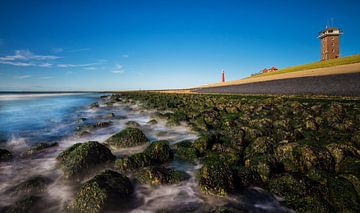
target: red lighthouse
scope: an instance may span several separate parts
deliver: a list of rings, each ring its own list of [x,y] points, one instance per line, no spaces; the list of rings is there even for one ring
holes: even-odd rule
[[[225,82],[225,77],[224,70],[222,70],[222,78],[221,82]]]

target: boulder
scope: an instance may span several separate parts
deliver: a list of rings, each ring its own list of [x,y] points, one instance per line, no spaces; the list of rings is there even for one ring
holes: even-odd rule
[[[111,206],[127,199],[133,192],[133,187],[129,179],[125,176],[116,172],[110,170],[106,170],[83,184],[81,186],[80,190],[76,194],[74,200],[70,203],[69,208],[75,212],[102,212],[107,209],[111,208]]]
[[[99,108],[99,106],[100,106],[98,102],[97,102],[90,104],[89,108],[90,107],[92,109]]]
[[[64,173],[65,178],[69,179],[75,177],[77,177],[83,173],[90,172],[96,166],[113,161],[115,158],[107,147],[97,142],[93,141],[88,142],[75,144],[58,155],[57,159],[59,162]]]
[[[29,148],[30,149],[23,153],[22,152],[22,156],[25,157],[35,154],[36,154],[46,149],[53,147],[58,146],[58,143],[56,142],[53,143],[39,143],[34,145]]]
[[[141,126],[138,122],[134,121],[128,121],[128,123],[127,121],[125,125],[128,127],[136,128],[140,128]]]
[[[296,178],[289,174],[284,174],[278,177],[272,178],[267,186],[271,193],[284,199],[284,202],[286,206],[295,210],[298,212],[328,212],[329,207],[327,202],[322,199],[321,195],[315,192],[309,193],[311,192],[310,188],[311,186],[307,183],[305,179],[301,178]]]
[[[214,143],[213,137],[208,135],[207,135],[199,137],[197,140],[194,141],[193,146],[198,152],[201,155],[203,155],[207,152],[205,151],[211,150],[212,147]]]
[[[147,123],[151,125],[154,125],[158,123],[159,122],[155,119],[152,119],[147,122]]]
[[[47,187],[51,182],[51,179],[41,176],[34,176],[26,180],[7,190],[7,192],[13,196],[22,195],[33,195],[41,193],[46,191]]]
[[[132,155],[123,157],[119,159],[115,160],[115,166],[114,164],[115,169],[121,172],[126,172],[133,171],[139,168],[143,167],[150,166],[152,161],[150,157],[146,154],[142,153],[137,153]]]
[[[331,143],[326,146],[326,148],[331,154],[331,155],[335,161],[335,169],[338,170],[339,170],[339,166],[342,160],[346,158],[347,157],[354,157],[358,155],[355,148],[347,144],[345,144]]]
[[[169,145],[168,141],[154,141],[156,142],[152,142],[145,150],[144,153],[149,156],[152,161],[156,163],[163,163],[167,162],[172,159],[173,155],[173,153]]]
[[[5,149],[0,149],[0,162],[7,161],[11,160],[13,157],[12,153],[9,151]]]
[[[195,162],[199,155],[198,151],[193,146],[193,141],[189,140],[185,140],[177,143],[174,145],[176,151],[175,152],[175,158],[177,158],[177,159],[191,162]]]
[[[40,211],[36,208],[40,205],[41,198],[37,196],[25,196],[27,197],[23,197],[18,200],[13,204],[9,206],[3,207],[5,208],[0,209],[0,212],[7,213],[17,213],[38,212]]]
[[[354,189],[354,185],[349,181],[346,179],[342,177],[336,177],[334,178],[330,178],[328,181],[328,186],[327,184],[328,192],[329,190],[327,199],[331,205],[333,209],[334,212],[360,212],[360,200],[356,190]]]
[[[136,146],[143,145],[149,142],[148,138],[145,135],[140,129],[128,127],[116,134],[107,139],[105,142],[106,143],[112,146],[119,148],[133,147]]]
[[[203,165],[197,174],[197,178],[201,191],[207,194],[211,194],[220,196],[224,196],[228,193],[234,192],[238,183],[237,180],[235,166],[238,165],[239,161],[240,160],[238,156],[230,154],[216,153],[208,153],[203,160]]]
[[[145,184],[157,185],[160,184],[174,184],[182,181],[189,177],[186,173],[172,169],[163,167],[164,166],[149,166],[151,167],[147,167],[141,168],[135,171],[134,175],[140,183]]]

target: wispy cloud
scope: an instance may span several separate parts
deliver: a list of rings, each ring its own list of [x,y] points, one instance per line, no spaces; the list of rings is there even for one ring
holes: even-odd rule
[[[43,63],[38,65],[40,67],[52,67],[53,65],[54,64],[47,63]]]
[[[122,57],[124,58],[128,58],[130,56],[127,54],[123,54]]]
[[[0,64],[4,64],[16,66],[28,67],[29,66],[34,66],[34,64],[25,62],[21,62],[5,61],[1,61],[0,59]]]
[[[31,75],[17,75],[19,76],[14,76],[14,78],[19,79],[26,79],[31,77]]]
[[[45,79],[43,80],[49,79],[53,79],[55,77],[51,76],[43,76],[41,77],[39,78],[41,79]]]
[[[51,60],[58,59],[61,57],[50,55],[36,55],[31,52],[32,51],[26,50],[16,50],[14,55],[3,56],[1,57],[0,58],[1,61],[15,61],[20,60],[24,61],[35,60]]]
[[[57,64],[57,67],[62,68],[66,68],[81,67],[89,67],[94,66],[99,64],[97,63],[90,63],[86,64]]]
[[[116,74],[120,74],[124,73],[123,66],[119,64],[116,64],[115,69],[111,71],[112,73]]]

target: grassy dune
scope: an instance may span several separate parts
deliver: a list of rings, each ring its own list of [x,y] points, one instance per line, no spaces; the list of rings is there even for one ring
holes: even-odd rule
[[[328,60],[324,61],[315,62],[307,64],[300,65],[288,67],[286,68],[280,69],[276,72],[264,73],[252,76],[251,78],[255,77],[259,77],[273,75],[287,73],[305,70],[320,68],[329,67],[333,66],[349,64],[358,63],[360,62],[360,54],[356,54],[356,55],[349,56],[341,58]]]

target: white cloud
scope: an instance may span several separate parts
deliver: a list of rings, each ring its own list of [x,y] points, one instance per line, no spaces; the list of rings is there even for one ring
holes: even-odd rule
[[[44,77],[40,77],[40,79],[53,79],[55,77],[49,76],[42,76]]]
[[[32,51],[26,50],[16,50],[15,53],[15,55],[11,55],[0,57],[0,60],[3,61],[12,61],[21,60],[25,61],[32,60],[53,60],[58,59],[61,57],[50,55],[36,55],[31,52]]]
[[[4,64],[16,66],[28,67],[29,66],[33,66],[35,65],[31,63],[19,62],[5,61],[1,61],[0,59],[0,64]]]
[[[31,77],[31,75],[20,75],[18,76],[14,76],[14,78],[19,79],[26,79]]]
[[[87,64],[57,64],[57,67],[63,68],[67,68],[80,67],[89,67],[99,64],[97,63],[89,63]]]
[[[116,64],[115,69],[111,71],[112,73],[116,74],[120,74],[124,73],[123,66],[119,64]]]
[[[47,63],[43,63],[38,65],[40,67],[46,67],[46,68],[54,66],[52,65],[54,64]]]
[[[124,73],[124,70],[112,70],[114,71],[110,71],[115,74],[120,74]]]

